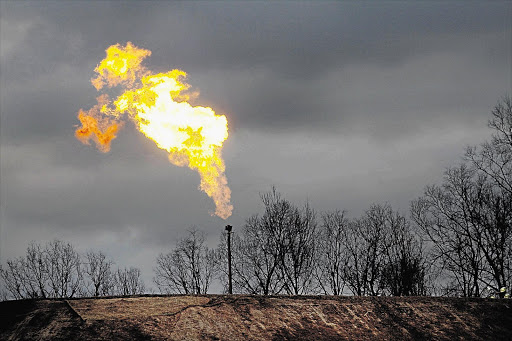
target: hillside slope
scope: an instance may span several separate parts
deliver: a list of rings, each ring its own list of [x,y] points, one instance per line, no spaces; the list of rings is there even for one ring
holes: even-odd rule
[[[32,300],[0,302],[1,319],[0,326],[0,339],[5,340],[92,340],[103,339],[142,340],[378,340],[512,340],[512,300],[412,297],[348,297],[316,296],[292,297],[286,296],[270,297],[239,295],[207,295],[203,296],[148,296],[61,300]]]

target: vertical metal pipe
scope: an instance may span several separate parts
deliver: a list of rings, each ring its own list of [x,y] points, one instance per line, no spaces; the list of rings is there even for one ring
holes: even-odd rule
[[[232,278],[231,259],[231,235],[232,227],[231,225],[227,225],[225,229],[226,229],[227,233],[227,238],[228,258],[228,293],[232,295]]]

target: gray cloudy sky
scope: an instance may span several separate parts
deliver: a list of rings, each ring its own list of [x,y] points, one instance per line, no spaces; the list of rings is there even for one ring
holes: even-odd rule
[[[30,240],[44,242],[57,238],[70,241],[80,250],[99,249],[107,252],[120,266],[134,265],[142,268],[147,285],[151,285],[152,270],[157,254],[168,250],[193,225],[207,232],[213,246],[227,222],[239,229],[247,217],[261,211],[259,195],[273,185],[289,199],[300,205],[307,200],[319,211],[341,209],[356,217],[373,202],[386,202],[407,214],[409,201],[421,195],[424,186],[441,180],[444,168],[459,161],[465,146],[482,142],[491,135],[486,125],[491,109],[503,95],[512,94],[512,1],[369,2],[204,2],[0,1],[0,48],[1,172],[0,261],[24,254]],[[209,106],[228,117],[230,133],[223,152],[235,212],[227,221],[209,215],[215,205],[205,194],[197,190],[200,178],[196,172],[169,164],[166,154],[127,123],[106,155],[74,139],[77,110],[94,106],[97,93],[90,81],[108,46],[129,41],[153,52],[144,64],[155,73],[177,68],[188,72],[188,83],[201,93],[195,104]]]

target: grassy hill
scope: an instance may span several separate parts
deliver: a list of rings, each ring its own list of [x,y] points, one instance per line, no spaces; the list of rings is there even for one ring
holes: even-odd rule
[[[29,300],[0,302],[1,319],[0,326],[0,340],[95,340],[99,339],[138,340],[512,340],[512,300],[417,297],[389,297],[273,296],[223,295],[179,296],[149,296],[94,298],[63,300]]]

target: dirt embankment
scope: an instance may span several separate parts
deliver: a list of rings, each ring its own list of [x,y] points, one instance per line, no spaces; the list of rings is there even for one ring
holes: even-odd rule
[[[0,339],[5,340],[110,340],[114,339],[123,340],[512,340],[512,300],[412,297],[334,297],[330,296],[270,297],[239,295],[207,295],[203,296],[149,296],[62,300],[32,300],[0,302],[1,319],[0,326]]]

